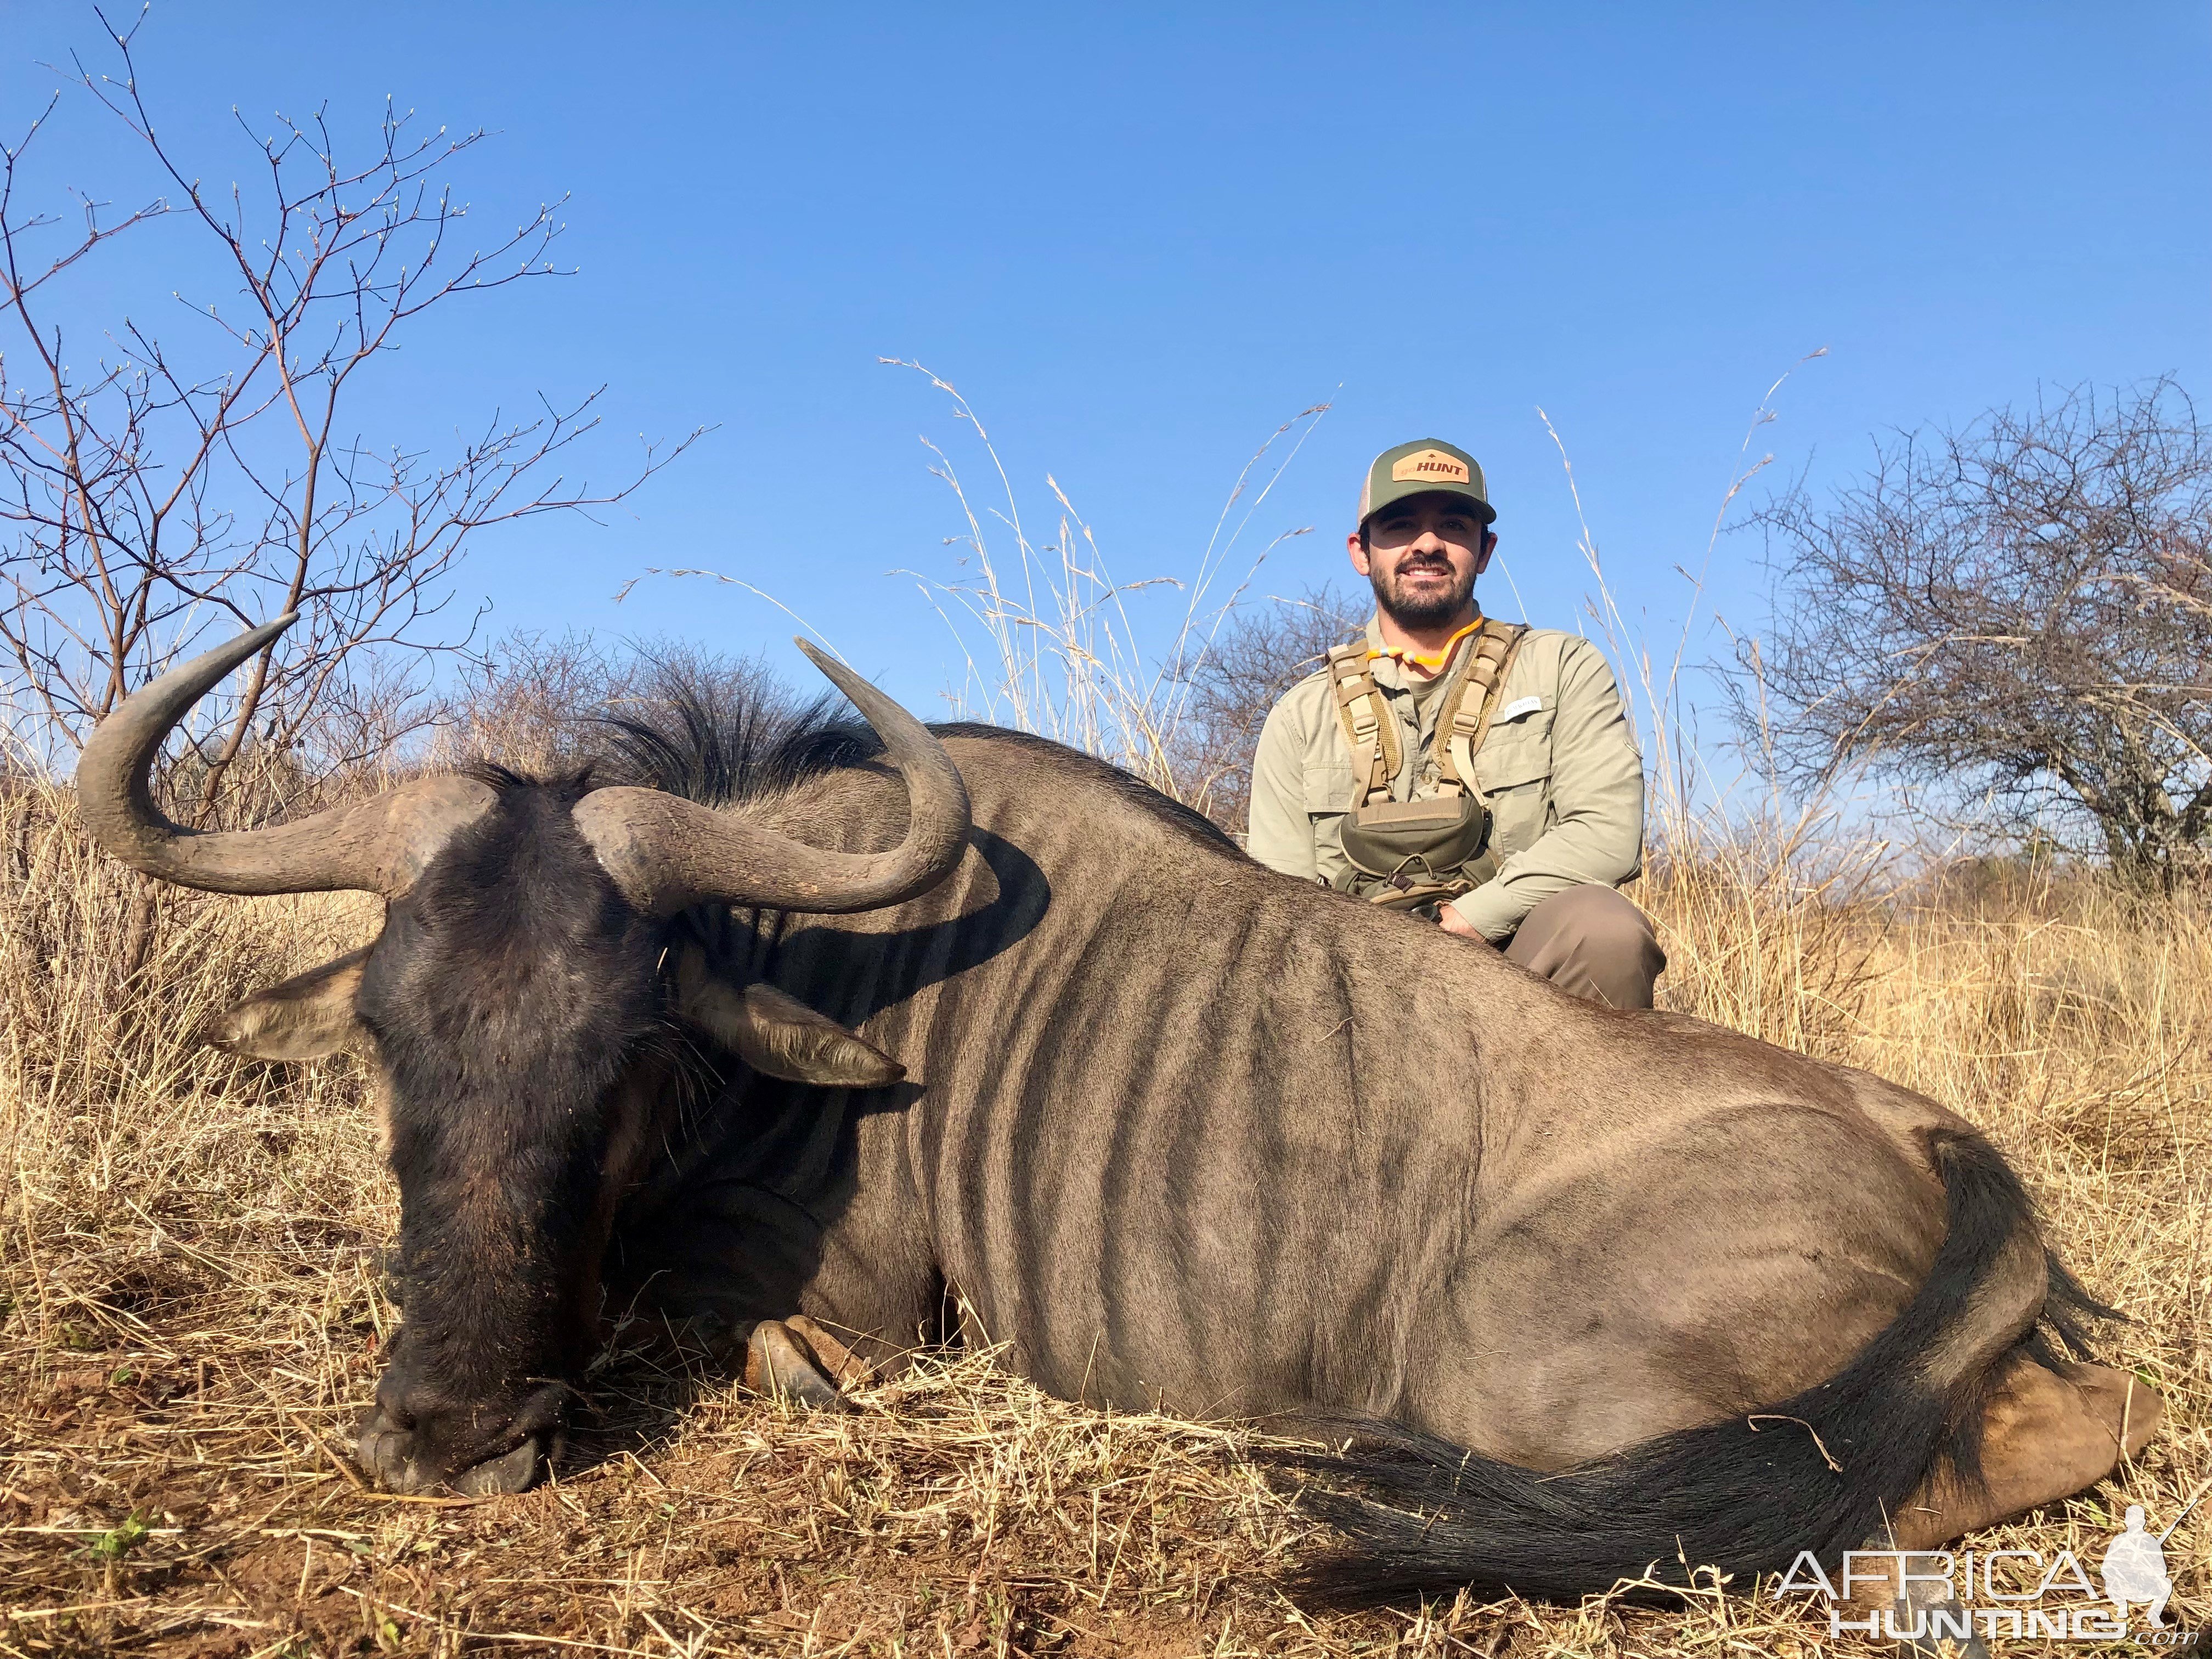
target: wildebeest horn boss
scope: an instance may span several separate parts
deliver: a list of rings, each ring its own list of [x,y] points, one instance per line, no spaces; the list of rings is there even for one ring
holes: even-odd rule
[[[775,731],[756,708],[680,692],[610,736],[616,787],[474,768],[274,830],[195,836],[161,820],[146,784],[155,751],[194,701],[283,623],[174,669],[124,703],[87,748],[78,774],[88,823],[117,857],[177,883],[234,893],[362,887],[388,902],[372,946],[248,1000],[210,1033],[233,1050],[293,1059],[358,1047],[378,1067],[401,1206],[404,1317],[359,1444],[363,1465],[394,1488],[520,1489],[549,1455],[606,1309],[648,1308],[743,1343],[752,1375],[824,1402],[854,1365],[897,1366],[922,1341],[988,1337],[1013,1368],[1066,1398],[1341,1425],[1343,1449],[1305,1459],[1311,1503],[1346,1539],[1308,1582],[1334,1600],[1375,1600],[1460,1585],[1568,1596],[1689,1562],[1744,1574],[1869,1542],[1915,1549],[2092,1485],[2148,1439],[2160,1403],[2129,1376],[2065,1357],[2094,1306],[2047,1253],[2020,1182],[1967,1122],[1912,1092],[1684,1018],[1593,1007],[1440,931],[1262,870],[1200,818],[1105,765],[1036,738],[970,726],[928,730],[818,656],[881,739],[817,718]]]

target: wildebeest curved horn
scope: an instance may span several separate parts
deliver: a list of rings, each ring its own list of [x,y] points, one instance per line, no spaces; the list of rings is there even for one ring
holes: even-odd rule
[[[909,713],[858,676],[800,641],[799,648],[865,715],[905,781],[908,807],[908,831],[899,846],[885,853],[859,854],[807,846],[741,817],[647,787],[610,787],[590,793],[573,809],[573,818],[602,863],[634,905],[663,916],[708,901],[814,913],[852,913],[894,904],[930,889],[951,872],[963,851],[970,821],[965,783],[940,744]]]
[[[173,824],[155,805],[148,780],[154,760],[166,738],[194,704],[232,670],[279,636],[297,618],[295,611],[166,672],[126,699],[103,720],[80,755],[76,779],[86,828],[103,850],[139,871],[194,889],[247,895],[356,890],[392,896],[404,890],[447,838],[492,804],[490,787],[452,775],[427,779],[360,803],[326,810],[295,823],[246,831],[200,832]]]

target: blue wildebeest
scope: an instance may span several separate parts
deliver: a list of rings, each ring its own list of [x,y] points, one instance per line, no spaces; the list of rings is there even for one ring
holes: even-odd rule
[[[1681,1559],[1745,1572],[1883,1538],[1912,1549],[2090,1486],[2146,1441],[2160,1407],[2130,1377],[2064,1357],[2088,1301],[2049,1254],[2014,1175],[1966,1121],[1907,1091],[1686,1018],[1593,1007],[1458,939],[1259,868],[1202,820],[1109,767],[1039,739],[974,726],[931,732],[848,672],[816,659],[880,736],[821,723],[773,745],[695,705],[626,732],[626,784],[473,769],[254,832],[191,834],[160,816],[146,782],[155,751],[197,698],[282,629],[280,621],[169,672],[117,709],[83,753],[78,783],[91,832],[135,868],[195,888],[242,893],[364,889],[387,901],[374,945],[240,1004],[212,1035],[234,1051],[295,1059],[356,1046],[375,1062],[400,1194],[404,1316],[357,1447],[362,1466],[394,1489],[520,1490],[550,1456],[605,1309],[635,1301],[728,1334],[757,1378],[827,1402],[852,1364],[895,1365],[931,1336],[985,1336],[1046,1390],[1115,1406],[1358,1423],[1316,1501],[1348,1540],[1320,1588],[1350,1600],[1464,1584],[1569,1595]]]

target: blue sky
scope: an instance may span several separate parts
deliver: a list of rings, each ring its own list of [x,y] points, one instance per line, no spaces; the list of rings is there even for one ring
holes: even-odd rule
[[[774,592],[917,708],[959,678],[957,651],[897,566],[951,574],[960,519],[917,437],[943,443],[972,481],[983,464],[939,393],[878,357],[918,358],[962,387],[997,439],[1027,513],[1048,514],[1048,471],[1075,500],[1120,579],[1188,574],[1243,462],[1278,423],[1314,402],[1334,402],[1242,544],[1316,526],[1273,554],[1254,591],[1280,593],[1345,574],[1341,544],[1366,459],[1407,437],[1450,437],[1486,463],[1515,582],[1534,621],[1574,627],[1589,584],[1558,456],[1534,410],[1558,423],[1620,597],[1664,644],[1761,392],[1808,350],[1753,449],[1820,483],[1847,474],[1885,428],[1961,419],[2050,386],[2176,373],[2203,393],[2212,313],[2212,13],[2191,5],[994,8],[165,4],[143,35],[142,70],[173,143],[213,179],[246,165],[227,120],[327,104],[339,130],[365,131],[387,93],[432,121],[496,131],[459,174],[483,219],[502,223],[568,191],[561,255],[581,274],[494,298],[423,328],[357,409],[365,436],[432,440],[531,398],[610,386],[599,475],[618,471],[629,434],[716,430],[603,526],[544,523],[485,538],[460,579],[502,627],[676,634],[800,668],[783,617],[739,589],[653,578],[612,599],[647,566],[707,565]],[[96,32],[76,6],[0,0],[0,116],[18,130],[58,78],[42,67]],[[33,179],[131,198],[136,163],[108,130],[65,102]],[[153,236],[86,274],[73,301],[82,326],[193,280]],[[1712,601],[1737,626],[1759,623],[1755,540],[1723,538]]]

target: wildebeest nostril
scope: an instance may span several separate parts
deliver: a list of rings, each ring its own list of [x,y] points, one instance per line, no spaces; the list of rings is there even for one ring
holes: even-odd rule
[[[449,1483],[457,1492],[469,1495],[486,1495],[522,1492],[535,1482],[540,1466],[541,1450],[538,1437],[533,1434],[504,1455],[481,1462],[453,1476]]]
[[[372,1412],[361,1425],[356,1443],[356,1461],[375,1484],[387,1490],[410,1492],[423,1483],[412,1455],[415,1437],[410,1431],[398,1427],[381,1407]]]

